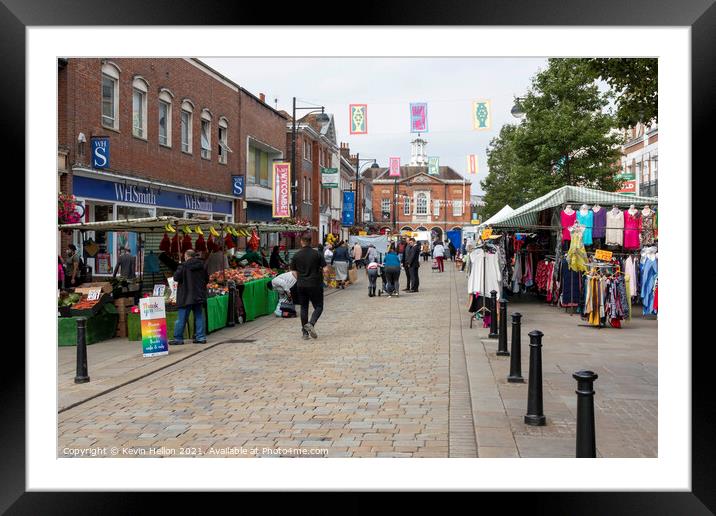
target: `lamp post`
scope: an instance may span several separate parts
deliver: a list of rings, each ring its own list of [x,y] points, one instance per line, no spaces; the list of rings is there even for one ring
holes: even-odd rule
[[[291,149],[292,147],[291,162],[291,167],[294,180],[292,186],[292,217],[296,218],[297,209],[296,206],[296,194],[298,186],[298,175],[296,169],[296,134],[297,130],[296,123],[296,110],[312,110],[305,114],[308,115],[314,113],[320,112],[322,116],[320,121],[326,121],[327,117],[324,106],[317,107],[319,106],[296,107],[296,97],[293,97],[292,128]]]
[[[358,201],[360,194],[359,195],[360,168],[361,170],[360,162],[362,161],[367,163],[372,162],[370,168],[374,169],[379,168],[376,158],[366,158],[362,159],[359,157],[359,153],[356,153],[356,173],[355,186],[356,196],[354,210],[354,225],[359,219],[362,223],[362,212],[358,208]],[[351,190],[352,192],[352,185]]]

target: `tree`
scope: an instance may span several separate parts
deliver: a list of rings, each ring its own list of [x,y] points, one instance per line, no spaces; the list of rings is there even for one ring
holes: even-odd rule
[[[583,59],[550,59],[548,68],[535,76],[529,91],[520,102],[525,118],[519,126],[504,126],[499,137],[492,141],[488,150],[489,175],[481,184],[486,193],[487,213],[493,213],[507,203],[515,207],[565,185],[573,185],[615,191],[621,184],[614,176],[621,153],[620,147],[623,139],[616,129],[617,120],[607,109],[611,96],[610,92],[600,92]]]
[[[592,58],[586,60],[588,71],[594,79],[601,79],[609,85],[616,98],[617,110],[616,115],[619,127],[625,128],[634,126],[639,122],[646,124],[658,120],[658,58]]]

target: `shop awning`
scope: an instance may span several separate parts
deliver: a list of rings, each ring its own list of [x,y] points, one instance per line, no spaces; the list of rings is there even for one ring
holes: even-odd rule
[[[493,222],[501,220],[507,216],[515,210],[508,205],[506,205],[496,213],[486,220],[479,225],[478,227],[486,226],[492,224]]]
[[[543,210],[562,206],[566,204],[575,204],[574,208],[578,209],[580,204],[597,204],[607,207],[614,205],[621,207],[627,207],[632,204],[658,206],[658,197],[645,197],[615,193],[574,186],[564,186],[532,201],[498,218],[493,216],[489,225],[493,227],[514,228],[523,228],[534,227],[538,225],[538,214]]]
[[[187,219],[162,216],[155,217],[95,222],[87,222],[72,224],[64,224],[57,226],[61,230],[97,231],[121,232],[126,231],[143,233],[164,232],[166,224],[171,224],[176,229],[180,230],[186,225],[193,231],[198,226],[205,232],[212,226],[218,230],[229,225],[236,229],[250,230],[255,229],[260,233],[291,232],[299,232],[317,229],[312,226],[303,226],[287,224],[263,223],[244,224],[240,223],[228,223],[223,221],[195,219]]]

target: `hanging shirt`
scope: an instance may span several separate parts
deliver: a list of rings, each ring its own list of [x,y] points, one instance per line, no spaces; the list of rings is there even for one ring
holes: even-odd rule
[[[582,241],[584,245],[592,245],[592,232],[594,216],[594,212],[591,210],[587,210],[585,214],[581,210],[577,212],[576,219],[581,225],[585,226],[582,235]]]
[[[605,232],[605,243],[608,245],[615,245],[622,246],[623,244],[624,230],[624,213],[620,210],[616,210],[616,212],[612,209],[607,212],[606,217],[606,222],[607,228]]]
[[[468,281],[468,293],[473,293],[478,292],[487,298],[493,290],[497,291],[499,296],[501,292],[501,280],[502,278],[499,263],[499,258],[497,253],[491,253],[487,252],[483,249],[476,249],[470,254],[471,272]]]
[[[562,240],[571,240],[571,235],[569,231],[569,228],[574,225],[576,218],[576,212],[572,212],[572,214],[568,214],[563,210],[560,214],[560,221],[562,228]]]
[[[640,212],[637,212],[632,215],[628,210],[624,214],[624,241],[623,245],[625,249],[638,249],[640,246],[640,239],[641,221]]]
[[[592,238],[605,238],[606,229],[607,223],[607,213],[605,208],[601,207],[596,211],[592,210],[594,215],[593,216],[593,221]]]
[[[643,265],[643,270],[642,274],[643,278],[641,290],[641,295],[643,302],[643,314],[648,315],[655,314],[654,306],[654,292],[656,285],[658,270],[658,261],[655,259],[645,258]]]

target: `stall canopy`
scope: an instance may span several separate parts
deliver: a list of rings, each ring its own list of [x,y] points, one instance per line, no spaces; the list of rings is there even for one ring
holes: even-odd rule
[[[351,235],[349,238],[349,245],[353,245],[357,242],[363,247],[368,247],[369,245],[373,245],[379,253],[383,254],[387,253],[388,245],[388,237],[384,235],[378,235],[362,236]]]
[[[496,213],[486,220],[479,225],[478,227],[486,226],[491,224],[496,221],[498,221],[505,217],[514,211],[509,205],[506,205]]]
[[[496,214],[486,222],[492,227],[515,228],[526,228],[538,225],[538,214],[543,210],[562,206],[566,204],[575,204],[574,208],[578,209],[580,204],[599,204],[606,207],[614,205],[625,207],[632,204],[657,206],[658,202],[657,197],[645,197],[608,192],[581,187],[564,186],[532,201],[498,218]]]
[[[72,224],[65,224],[57,226],[61,230],[97,231],[129,231],[142,233],[163,232],[167,224],[171,224],[175,229],[180,230],[186,225],[193,231],[198,225],[203,231],[212,226],[216,229],[230,226],[236,229],[250,230],[255,229],[260,233],[291,232],[299,232],[318,229],[316,227],[275,223],[229,223],[222,221],[216,221],[197,219],[189,219],[165,217],[155,217],[95,222],[87,222]]]

